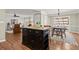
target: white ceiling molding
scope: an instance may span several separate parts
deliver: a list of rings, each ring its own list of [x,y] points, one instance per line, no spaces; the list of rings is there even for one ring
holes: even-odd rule
[[[39,11],[31,9],[6,9],[6,13],[11,14],[18,14],[27,15],[31,15],[37,13],[41,13]]]
[[[79,13],[79,9],[60,9],[60,15],[65,15],[70,14]],[[49,17],[50,16],[57,16],[58,14],[57,8],[56,10],[54,9],[55,10],[51,10],[47,11]]]
[[[43,11],[49,16],[56,16],[58,12],[58,9],[5,9],[6,11],[6,13],[12,14],[16,13],[17,14],[27,15],[31,15],[37,13],[41,13],[41,11]],[[60,9],[60,13],[61,15],[68,14],[79,13],[79,9]]]

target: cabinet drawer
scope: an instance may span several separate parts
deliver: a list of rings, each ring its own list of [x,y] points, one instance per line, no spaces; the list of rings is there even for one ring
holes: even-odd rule
[[[35,34],[42,34],[42,31],[40,30],[35,30]]]
[[[22,29],[25,31],[28,29],[24,28]]]
[[[29,28],[27,32],[29,36],[29,34],[33,35],[34,33],[34,31],[30,29]]]
[[[23,42],[22,43],[32,49],[36,50],[40,49],[39,50],[47,48],[48,44],[47,46],[48,42],[48,34],[47,30],[40,30],[27,28],[25,29],[23,29],[22,33],[24,33],[23,36]]]

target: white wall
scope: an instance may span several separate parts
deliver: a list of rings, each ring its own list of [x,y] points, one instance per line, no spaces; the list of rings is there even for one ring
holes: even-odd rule
[[[70,30],[68,31],[73,32],[79,32],[78,27],[79,27],[78,24],[79,26],[78,19],[79,21],[78,14],[71,14],[67,16],[70,16],[70,22],[69,20],[70,24],[69,28]]]
[[[5,17],[6,13],[5,15],[5,10],[1,9],[0,10],[0,21],[5,21]]]
[[[27,24],[29,21],[29,20],[33,21],[33,15],[26,15],[16,14],[20,16],[18,17],[13,17],[14,14],[6,14],[6,19],[5,17],[6,23],[7,25],[8,22],[11,23],[11,19],[17,19],[19,24],[20,23],[21,23],[25,26],[29,25]]]
[[[77,13],[73,14],[63,15],[64,16],[69,16],[70,17],[69,22],[69,30],[70,32],[74,32],[78,33],[79,31],[79,14]],[[54,17],[50,16],[49,17],[51,27],[53,25],[53,21]]]
[[[6,40],[5,37],[5,23],[2,21],[0,21],[0,42],[2,42]]]
[[[41,25],[45,26],[43,25],[49,25],[49,22],[47,13],[45,11],[41,11]]]
[[[5,10],[1,9],[0,10],[0,42],[6,41],[5,40]]]
[[[4,22],[5,25],[6,19],[5,21],[6,16],[5,11],[4,9],[0,9],[0,22]]]
[[[34,16],[34,21],[36,25],[36,22],[41,22],[41,24],[39,24],[43,26],[42,27],[45,25],[49,25],[49,22],[48,17],[46,12],[41,10],[40,13],[36,13]]]
[[[53,26],[54,17],[50,16],[48,16],[49,24],[52,28]]]

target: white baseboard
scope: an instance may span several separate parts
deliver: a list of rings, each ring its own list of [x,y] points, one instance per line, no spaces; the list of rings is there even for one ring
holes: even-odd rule
[[[5,40],[0,40],[0,42],[5,42],[7,40],[3,39]]]

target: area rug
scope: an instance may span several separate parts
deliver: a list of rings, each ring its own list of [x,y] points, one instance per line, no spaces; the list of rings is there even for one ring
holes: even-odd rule
[[[66,37],[63,37],[63,39],[59,36],[54,35],[53,38],[51,35],[51,40],[55,40],[62,41],[66,43],[73,44],[77,44],[77,43],[74,36],[70,33],[68,32],[66,32]]]

